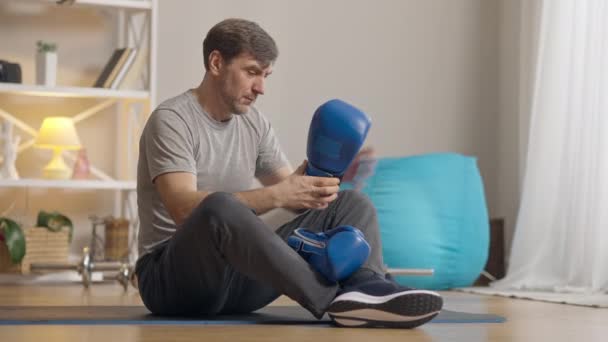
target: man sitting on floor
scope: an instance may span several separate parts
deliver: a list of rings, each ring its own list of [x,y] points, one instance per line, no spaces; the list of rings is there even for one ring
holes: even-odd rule
[[[138,170],[138,202],[141,227],[139,246],[140,256],[136,268],[141,298],[152,313],[171,315],[208,315],[252,312],[267,305],[282,294],[292,298],[319,319],[326,311],[338,326],[394,327],[412,328],[431,320],[442,308],[442,299],[437,293],[401,287],[385,275],[376,211],[368,198],[356,191],[339,191],[339,179],[334,177],[316,177],[305,175],[306,162],[292,171],[269,122],[253,105],[257,97],[265,93],[264,85],[278,55],[275,41],[256,23],[239,19],[228,19],[217,24],[208,33],[203,43],[205,74],[200,85],[162,103],[152,113],[141,136]],[[327,232],[334,228],[345,225],[358,228],[371,248],[371,253],[361,268],[345,279],[335,282],[329,281],[286,243],[296,228],[304,227],[313,232]],[[296,218],[273,231],[257,216],[274,208],[286,208],[302,212]],[[264,185],[260,189],[249,190],[255,177]]]

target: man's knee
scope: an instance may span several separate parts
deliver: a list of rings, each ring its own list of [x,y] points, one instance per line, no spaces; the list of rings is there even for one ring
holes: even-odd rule
[[[203,208],[208,209],[215,211],[224,209],[228,209],[225,207],[230,207],[236,203],[240,203],[232,193],[222,192],[213,192],[205,197],[200,206]]]
[[[235,212],[235,206],[243,205],[233,194],[225,192],[215,192],[206,196],[202,202],[198,206],[191,215],[191,217],[198,221],[211,218],[223,220]]]

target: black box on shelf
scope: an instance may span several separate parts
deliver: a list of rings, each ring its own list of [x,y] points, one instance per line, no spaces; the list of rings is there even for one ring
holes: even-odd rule
[[[0,82],[17,83],[21,83],[22,79],[21,68],[19,64],[15,63],[11,63],[4,60],[0,60]]]

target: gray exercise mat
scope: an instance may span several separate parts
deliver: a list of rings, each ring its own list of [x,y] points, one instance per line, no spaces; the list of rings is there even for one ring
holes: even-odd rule
[[[151,314],[144,306],[0,306],[0,325],[231,325],[254,324],[289,324],[326,325],[330,324],[330,320],[326,315],[320,320],[315,319],[309,312],[299,306],[269,306],[250,314],[190,317],[157,316]],[[488,314],[480,314],[443,310],[431,323],[501,323],[505,321],[504,317]]]

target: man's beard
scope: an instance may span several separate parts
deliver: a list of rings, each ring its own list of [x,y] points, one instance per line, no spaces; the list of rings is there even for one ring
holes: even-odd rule
[[[239,103],[240,98],[231,96],[227,88],[228,88],[224,82],[220,96],[221,96],[222,100],[227,106],[231,114],[241,115],[246,114],[249,110],[249,106],[243,105]]]

